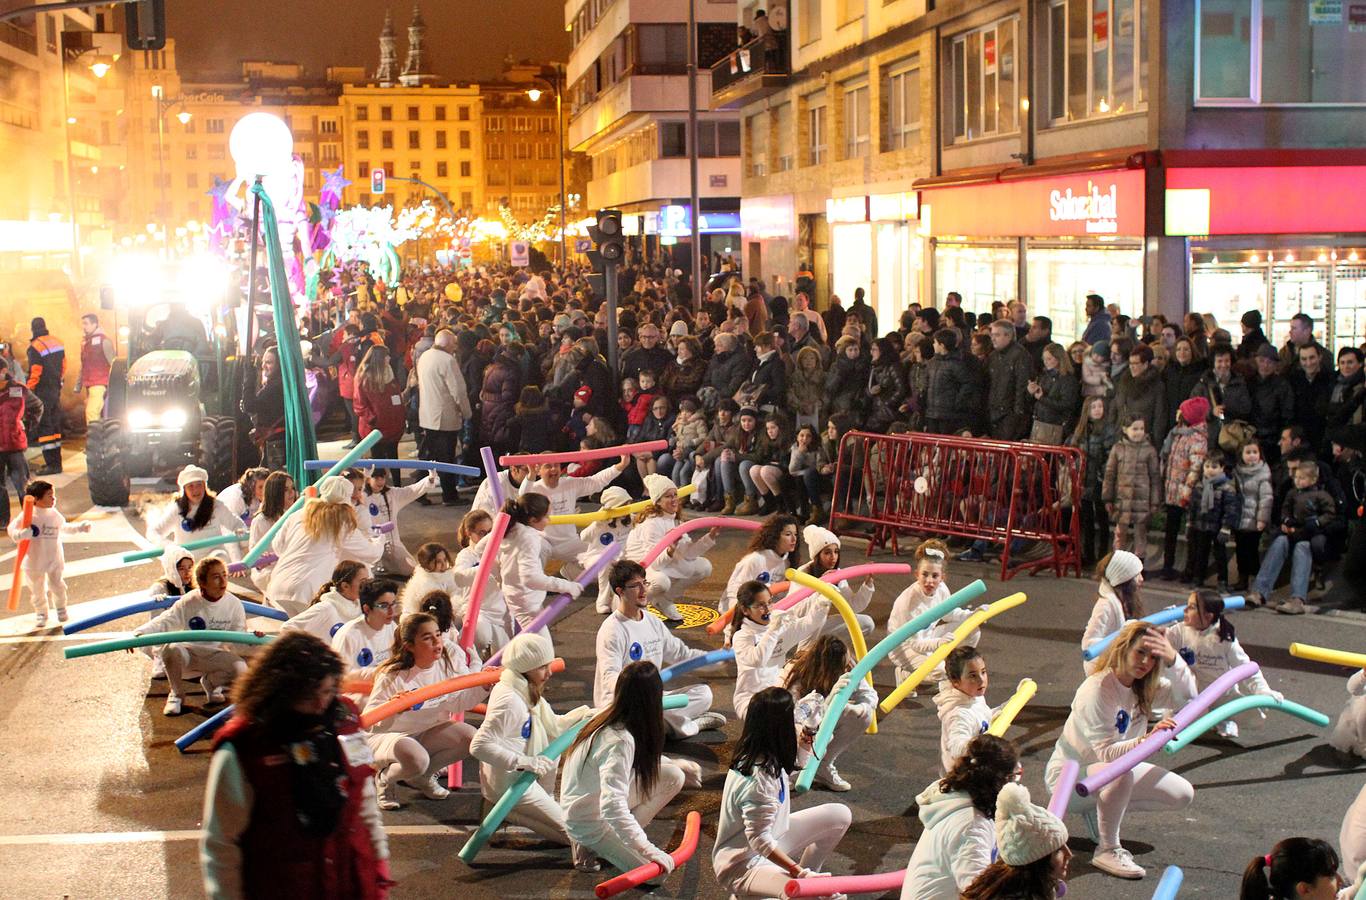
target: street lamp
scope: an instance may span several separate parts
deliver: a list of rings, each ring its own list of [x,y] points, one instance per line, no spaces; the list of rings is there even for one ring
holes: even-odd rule
[[[560,264],[563,269],[567,264],[565,161],[564,134],[562,111],[562,96],[565,71],[558,65],[544,66],[536,79],[552,87],[555,97],[556,129],[558,153],[560,226]],[[526,91],[528,98],[535,104],[545,93],[540,88],[532,87]]]
[[[165,117],[175,106],[184,106],[184,98],[167,99],[161,85],[152,85],[151,91],[156,107],[158,143],[159,183],[159,218],[162,226],[163,246],[170,255],[168,213],[166,194],[167,181],[165,155]],[[185,126],[193,115],[186,109],[177,114],[177,119]]]

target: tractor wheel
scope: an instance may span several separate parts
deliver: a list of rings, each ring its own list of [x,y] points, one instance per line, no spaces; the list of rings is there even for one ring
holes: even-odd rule
[[[209,487],[219,492],[237,479],[238,473],[236,456],[237,430],[236,422],[229,417],[211,416],[203,419],[200,435],[200,464],[209,474]]]
[[[125,466],[122,427],[122,421],[106,418],[90,423],[87,430],[86,447],[88,487],[92,503],[99,506],[124,507],[129,504],[130,480]]]
[[[121,419],[125,413],[127,397],[127,361],[123,359],[116,359],[111,368],[110,377],[106,390],[104,418],[109,419]]]

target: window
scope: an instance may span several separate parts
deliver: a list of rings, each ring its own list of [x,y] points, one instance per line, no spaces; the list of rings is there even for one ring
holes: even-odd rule
[[[461,161],[459,167],[460,177],[465,178],[471,177],[472,173],[472,164],[468,161]]]
[[[504,159],[504,148],[503,144],[491,143],[487,145],[487,158],[491,160],[500,160]]]
[[[448,177],[448,165],[446,161],[438,161],[436,172],[438,178],[444,178]]]
[[[196,124],[194,119],[192,119],[184,124],[184,129],[185,133],[190,134],[195,133]]]
[[[532,130],[531,121],[530,117],[526,116],[513,116],[511,119],[511,130],[519,132],[527,132]]]
[[[196,173],[189,173],[186,177],[186,184],[187,188],[194,189],[198,187],[198,178]]]
[[[320,160],[323,162],[335,162],[340,159],[339,146],[333,142],[320,145]]]
[[[513,145],[513,159],[522,160],[528,160],[532,158],[532,145],[527,142],[518,142]]]
[[[460,105],[457,110],[458,114],[457,117],[458,121],[470,121],[470,106]]]
[[[473,197],[472,192],[464,191],[461,194],[461,209],[471,209],[473,206]]]
[[[642,24],[635,27],[635,69],[643,74],[666,72],[672,70],[685,71],[687,64],[687,35],[686,26],[682,24]]]
[[[185,160],[193,160],[197,159],[197,146],[192,144],[185,147]]]
[[[869,152],[870,138],[869,87],[866,81],[843,85],[844,137],[844,159],[867,157]]]
[[[361,150],[369,150],[369,130],[361,129],[356,131],[357,144],[357,148]]]
[[[554,131],[554,122],[553,118],[547,117],[541,117],[538,121],[537,126],[539,131],[543,133],[549,133]]]
[[[383,121],[391,121],[393,117],[393,108],[390,106],[384,105],[380,107],[380,119]]]
[[[207,158],[211,160],[221,160],[225,159],[226,153],[226,147],[222,144],[209,144],[207,148]]]
[[[471,148],[471,133],[467,130],[460,130],[458,137],[458,144],[460,149],[467,150]]]
[[[768,118],[763,112],[746,118],[745,125],[749,146],[749,161],[748,174],[752,177],[761,177],[766,175],[768,171],[769,136],[768,131]]]
[[[787,171],[793,168],[793,160],[792,149],[794,145],[794,135],[793,104],[789,102],[775,107],[772,114],[775,125],[773,139],[771,146],[773,165],[772,171],[777,172]]]
[[[819,39],[822,35],[821,8],[821,0],[798,0],[797,16],[801,31],[801,44],[806,45]]]
[[[1357,20],[1359,4],[1324,3],[1313,0],[1198,0],[1196,7],[1196,102],[1216,104],[1366,104],[1366,31]],[[1345,22],[1343,6],[1349,7]]]
[[[410,121],[416,121],[420,120],[420,111],[419,106],[411,105],[407,107],[407,119]]]
[[[884,138],[883,151],[904,149],[914,146],[920,127],[920,73],[918,57],[913,57],[909,60],[889,66],[884,92],[886,132]]]
[[[1142,3],[1138,0],[1052,0],[1048,10],[1048,116],[1054,122],[1074,121],[1099,116],[1129,113],[1141,108],[1146,99],[1143,44],[1143,22],[1139,20]]]
[[[211,134],[222,134],[225,130],[225,123],[224,119],[218,118],[205,119],[205,132]]]
[[[407,138],[408,145],[408,149],[413,150],[417,150],[421,148],[420,133],[418,130],[409,130]]]
[[[504,119],[500,116],[491,116],[486,119],[486,130],[490,132],[501,132],[504,127]]]
[[[368,113],[369,109],[367,105],[358,105],[355,109],[355,117],[356,121],[368,121],[369,117]]]
[[[486,174],[486,184],[493,186],[501,186],[506,184],[506,174],[501,170],[489,169]]]
[[[820,91],[807,96],[807,128],[808,132],[807,149],[807,165],[819,165],[825,163],[827,148],[825,91]]]
[[[328,134],[333,135],[337,134],[339,130],[337,121],[332,119],[325,119],[319,121],[319,132],[322,134]]]
[[[382,149],[393,149],[394,145],[393,138],[393,132],[390,130],[385,130],[381,132],[381,145]]]
[[[436,144],[436,149],[447,149],[447,132],[444,130],[439,130],[435,132]]]
[[[555,159],[556,153],[556,148],[554,144],[540,141],[537,145],[537,158],[541,160],[551,160]]]
[[[865,14],[866,0],[837,0],[837,27],[842,27],[860,18]]]
[[[364,179],[369,177],[369,172],[370,166],[368,161],[360,161],[358,164],[358,174],[360,178]]]
[[[519,168],[514,171],[513,182],[514,186],[530,186],[532,183],[532,173],[529,169],[523,168]]]
[[[447,118],[447,107],[444,105],[437,105],[434,109],[434,116],[437,121],[445,121]]]
[[[949,64],[946,71],[945,128],[948,144],[1010,133],[1017,130],[1018,88],[1015,47],[1018,18],[1012,17],[950,39]]]
[[[413,172],[415,177],[416,177],[421,167],[421,159],[413,159],[409,165],[409,169]]]

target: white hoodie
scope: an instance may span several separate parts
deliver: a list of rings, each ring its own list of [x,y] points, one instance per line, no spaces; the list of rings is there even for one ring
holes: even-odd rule
[[[384,549],[383,542],[372,538],[360,528],[347,530],[338,541],[316,540],[308,536],[304,527],[304,514],[299,512],[289,518],[273,539],[271,547],[279,558],[272,568],[266,594],[270,602],[292,615],[304,610],[319,588],[328,581],[330,574],[340,561],[348,558],[371,566],[379,559]]]
[[[747,777],[733,768],[728,771],[723,790],[718,828],[712,854],[712,861],[718,884],[725,890],[735,892],[738,880],[757,865],[773,865],[766,857],[778,847],[778,840],[787,833],[789,826],[791,789],[785,771],[775,778],[756,766]]]
[[[23,564],[24,571],[56,573],[59,578],[64,566],[64,551],[60,535],[79,532],[84,526],[74,523],[68,523],[56,507],[45,508],[34,506],[30,529],[23,529],[21,516],[13,517],[8,526],[8,533],[16,543],[25,538],[30,540],[28,551]]]
[[[509,529],[498,548],[497,560],[506,604],[522,627],[526,627],[542,609],[549,592],[577,595],[581,588],[574,582],[548,575],[544,569],[550,553],[550,546],[543,534],[532,527],[513,524]]]
[[[519,495],[538,493],[550,499],[550,515],[571,515],[576,513],[578,500],[600,492],[623,473],[614,464],[592,475],[584,477],[562,475],[553,489],[540,480],[528,476],[517,491]],[[551,546],[574,545],[579,544],[579,535],[573,525],[548,525],[544,536]]]
[[[405,546],[400,535],[397,521],[399,512],[438,484],[438,475],[430,471],[425,478],[405,486],[397,487],[390,486],[382,493],[365,493],[361,503],[370,517],[370,533],[380,539],[384,544],[383,558],[402,563],[404,568],[415,568],[416,562]],[[374,529],[391,521],[395,523],[393,530],[385,534],[375,534]]]
[[[566,829],[573,841],[592,847],[599,845],[612,834],[626,847],[645,859],[657,858],[664,852],[653,845],[640,823],[631,812],[629,799],[635,750],[634,738],[625,727],[610,726],[599,729],[590,740],[573,749],[564,765],[559,801],[565,815]]]
[[[391,657],[393,638],[396,626],[391,622],[376,631],[366,623],[363,615],[358,615],[343,624],[331,638],[331,647],[341,658],[348,673],[363,678],[371,677],[379,666]]]
[[[165,546],[171,543],[181,544],[194,540],[246,531],[248,527],[221,502],[214,502],[211,518],[203,527],[197,529],[186,527],[193,519],[199,507],[199,503],[191,506],[186,514],[182,516],[175,502],[171,502],[158,513],[149,518],[146,537],[160,546]],[[205,557],[213,555],[224,556],[230,561],[238,561],[242,555],[241,545],[234,542],[222,545],[205,547],[190,551],[196,562]]]
[[[452,594],[452,605],[458,619],[462,622],[468,609],[469,599],[485,545],[482,541],[462,549],[456,556],[451,573],[454,579],[456,589]],[[496,623],[506,631],[511,632],[511,618],[502,590],[499,570],[496,564],[489,574],[481,602],[479,618]]]
[[[820,595],[813,595],[787,611],[773,613],[768,625],[760,625],[745,616],[733,637],[737,677],[733,703],[738,718],[744,718],[749,703],[753,696],[764,689],[781,685],[782,671],[788,651],[812,635],[819,633],[828,615],[829,603]]]
[[[1202,631],[1197,631],[1183,622],[1174,624],[1166,629],[1166,636],[1180,656],[1192,669],[1198,685],[1202,689],[1230,670],[1251,660],[1236,639],[1229,641],[1220,640],[1217,621]],[[1266,694],[1283,699],[1283,695],[1271,689],[1260,670],[1238,684],[1238,692],[1248,694]]]
[[[955,688],[949,681],[944,680],[934,698],[941,724],[940,759],[940,776],[947,773],[961,756],[972,739],[986,732],[992,720],[999,711],[988,706],[983,697],[972,697]]]
[[[313,635],[329,644],[345,623],[357,617],[360,613],[358,602],[345,597],[335,590],[330,590],[321,597],[318,602],[308,607],[284,623],[281,630],[299,630]]]
[[[1097,641],[1118,630],[1124,625],[1126,618],[1120,601],[1109,584],[1102,582],[1099,588],[1099,594],[1090,616],[1081,641],[1081,647],[1083,651]],[[1100,658],[1083,662],[1086,675],[1091,676],[1100,669]]]
[[[750,551],[740,559],[729,579],[718,606],[719,612],[724,614],[735,604],[738,589],[748,581],[757,580],[768,586],[783,580],[788,564],[788,559],[770,550]]]
[[[451,596],[453,610],[461,598],[461,591],[458,585],[454,569],[438,572],[427,571],[419,564],[414,567],[414,571],[401,591],[401,605],[404,614],[418,612],[421,600],[429,593],[435,591],[444,591]]]
[[[370,730],[372,734],[391,733],[414,735],[449,721],[453,714],[465,711],[484,701],[488,694],[488,689],[482,686],[448,693],[422,702],[416,706],[376,723]],[[389,669],[377,674],[364,710],[368,712],[399,695],[466,674],[470,671],[463,654],[450,656],[451,666],[439,660],[425,669],[415,666],[405,669]]]
[[[184,595],[169,608],[163,611],[153,619],[134,630],[134,635],[155,634],[179,631],[246,631],[246,615],[240,599],[230,592],[226,593],[218,601],[209,601],[196,589]],[[250,645],[204,642],[196,646],[239,654],[245,649],[250,649]]]
[[[995,842],[993,822],[974,807],[968,795],[957,791],[944,791],[937,780],[921,792],[916,799],[924,829],[911,856],[901,894],[902,900],[954,900],[990,865]]]
[[[955,629],[972,614],[972,610],[960,607],[917,632],[913,637],[894,648],[889,655],[896,666],[898,679],[903,680],[928,659],[936,650],[950,639]],[[914,582],[899,595],[894,602],[887,625],[889,633],[947,599],[951,593],[947,585],[941,582],[932,597],[926,598],[918,582]],[[975,630],[961,642],[959,646],[976,646],[980,638],[980,630]],[[928,677],[927,681],[944,681],[944,670],[941,662]]]

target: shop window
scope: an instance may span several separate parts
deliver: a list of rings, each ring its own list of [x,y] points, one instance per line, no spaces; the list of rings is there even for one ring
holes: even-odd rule
[[[844,137],[844,159],[850,159],[865,157],[869,154],[870,138],[869,85],[865,81],[853,84],[843,85]]]
[[[1147,9],[1146,0],[1054,0],[1049,4],[1047,22],[1049,117],[1053,122],[1074,121],[1101,116],[1131,113],[1145,104],[1146,57],[1143,51],[1143,27]]]
[[[808,165],[820,165],[825,162],[827,149],[826,118],[827,110],[824,91],[820,91],[809,96],[807,100],[807,157],[806,161]]]
[[[1018,18],[1012,17],[950,39],[946,80],[946,132],[949,144],[1016,132],[1018,125],[1018,84],[1016,56]]]
[[[889,151],[912,147],[918,138],[920,126],[920,72],[918,55],[908,60],[897,63],[887,68],[883,91],[885,106],[884,120],[887,125],[882,150]]]
[[[1196,102],[1216,105],[1241,104],[1327,104],[1366,103],[1366,29],[1351,19],[1357,6],[1344,3],[1324,3],[1313,0],[1198,0],[1196,11]]]
[[[993,301],[999,300],[1005,302],[1018,297],[1018,252],[1015,246],[1004,246],[953,244],[942,242],[935,249],[935,282],[940,297],[954,290],[962,296],[964,309],[988,312]]]
[[[1029,316],[1047,316],[1052,322],[1053,340],[1065,346],[1079,338],[1086,328],[1085,295],[1098,292],[1108,303],[1118,304],[1121,313],[1132,317],[1142,314],[1143,280],[1143,251],[1138,245],[1109,247],[1087,246],[1037,246],[1032,243],[1026,249],[1027,304]]]

